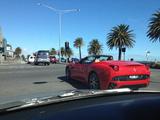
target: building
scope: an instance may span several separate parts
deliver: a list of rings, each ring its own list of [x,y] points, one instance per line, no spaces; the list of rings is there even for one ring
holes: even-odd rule
[[[2,31],[0,26],[0,63],[7,59],[7,57],[14,57],[14,52],[11,45],[7,44],[7,40],[3,37]]]
[[[14,56],[14,52],[11,45],[7,44],[6,47],[6,56],[9,57],[13,57]]]

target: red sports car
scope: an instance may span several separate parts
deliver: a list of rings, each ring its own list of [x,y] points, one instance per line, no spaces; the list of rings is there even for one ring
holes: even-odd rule
[[[84,83],[88,84],[90,89],[108,89],[121,88],[125,88],[138,89],[139,88],[148,86],[150,82],[150,71],[149,67],[139,63],[131,61],[118,61],[111,59],[114,57],[107,55],[95,55],[91,56],[88,56],[84,58],[79,62],[75,63],[69,63],[66,67],[66,79],[73,79],[78,80]]]

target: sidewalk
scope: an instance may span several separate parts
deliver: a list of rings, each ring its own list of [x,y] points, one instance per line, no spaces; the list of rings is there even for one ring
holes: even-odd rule
[[[26,64],[26,62],[22,61],[14,61],[10,62],[6,61],[4,61],[0,63],[0,66],[6,66],[11,65],[22,64]]]

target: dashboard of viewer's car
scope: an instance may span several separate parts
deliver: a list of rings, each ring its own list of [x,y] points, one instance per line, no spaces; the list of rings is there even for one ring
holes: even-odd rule
[[[138,120],[136,119],[146,120],[150,119],[151,120],[160,119],[159,110],[160,112],[160,97],[159,93],[121,93],[123,94],[107,95],[106,95],[94,97],[82,99],[68,101],[66,102],[62,102],[54,104],[44,105],[42,106],[29,108],[15,111],[3,113],[0,114],[0,120],[12,120],[10,119],[17,120]]]

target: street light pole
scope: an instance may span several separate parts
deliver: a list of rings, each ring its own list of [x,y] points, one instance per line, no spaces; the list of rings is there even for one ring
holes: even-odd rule
[[[146,51],[146,56],[148,62],[149,59],[150,51]]]
[[[63,10],[57,9],[51,6],[44,4],[39,3],[36,5],[39,5],[47,8],[55,12],[59,15],[59,62],[61,62],[61,58],[60,60],[61,54],[61,40],[62,26],[62,14],[68,13],[71,12],[78,12],[81,10],[79,9],[73,9]]]
[[[61,56],[61,37],[62,27],[62,23],[61,18],[62,20],[62,15],[63,14],[59,13],[59,61],[61,64],[61,58],[60,60]]]

